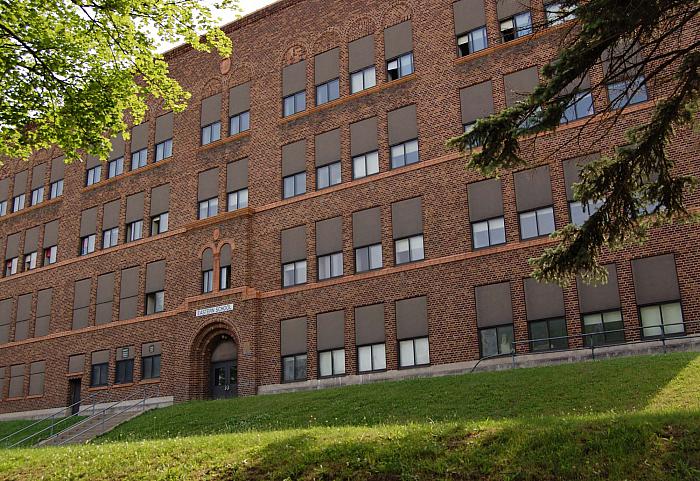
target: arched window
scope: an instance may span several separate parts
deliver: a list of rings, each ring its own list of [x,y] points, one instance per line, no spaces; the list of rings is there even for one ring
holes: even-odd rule
[[[206,249],[202,256],[202,264],[201,268],[202,272],[202,293],[208,293],[213,291],[213,254],[211,249]]]
[[[231,287],[231,248],[230,244],[224,244],[220,251],[220,267],[219,290],[225,290]]]

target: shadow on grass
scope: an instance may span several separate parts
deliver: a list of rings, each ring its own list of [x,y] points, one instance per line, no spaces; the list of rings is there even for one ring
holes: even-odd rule
[[[636,357],[527,369],[370,384],[309,392],[250,397],[224,401],[192,402],[149,412],[119,427],[99,442],[166,438],[182,436],[258,431],[267,431],[324,426],[371,426],[389,424],[478,421],[488,419],[526,419],[543,416],[584,415],[609,412],[636,412],[652,404],[655,410],[677,407],[672,403],[658,402],[659,394],[676,379],[675,392],[687,397],[689,392],[700,393],[700,355],[693,353],[681,353],[668,355]],[[700,408],[700,394],[685,408]],[[676,378],[681,372],[685,373],[680,384]]]
[[[486,424],[478,428],[449,423],[434,425],[408,425],[391,432],[369,433],[365,436],[336,440],[316,430],[297,435],[267,445],[258,453],[253,464],[211,468],[207,473],[206,479],[247,480],[285,480],[289,479],[340,480],[431,480],[435,479],[552,481],[557,480],[625,480],[685,481],[700,480],[700,413],[681,413],[673,415],[644,414],[621,416],[594,416],[586,420],[549,420],[545,422],[522,421]]]

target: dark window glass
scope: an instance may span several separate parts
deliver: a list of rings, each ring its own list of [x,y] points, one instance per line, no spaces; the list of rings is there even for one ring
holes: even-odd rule
[[[512,342],[514,341],[513,324],[498,326],[490,328],[480,329],[479,334],[480,338],[481,356],[484,357],[503,355],[512,353]]]
[[[565,319],[561,318],[556,318],[539,321],[533,321],[529,323],[531,343],[531,351],[538,351],[564,349],[568,349],[568,341],[565,337],[567,334]]]
[[[107,386],[108,382],[108,371],[109,363],[104,363],[102,364],[96,364],[92,365],[91,372],[91,387]]]
[[[307,374],[307,354],[300,354],[298,355],[286,356],[282,358],[282,366],[283,374],[282,378],[283,382],[289,382],[306,380]]]
[[[142,357],[142,379],[155,379],[160,378],[161,364],[161,355],[153,355],[155,356]]]
[[[116,365],[115,376],[115,384],[122,384],[129,383],[133,382],[133,371],[134,363],[133,359],[128,359],[126,360],[117,361]]]

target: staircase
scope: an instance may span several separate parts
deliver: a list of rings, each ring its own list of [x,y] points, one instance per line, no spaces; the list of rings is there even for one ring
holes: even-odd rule
[[[54,446],[58,446],[70,444],[84,444],[101,435],[110,431],[119,425],[141,414],[143,411],[128,411],[106,416],[105,414],[92,416],[82,422],[68,428],[55,435],[40,442],[36,445],[37,447]]]
[[[109,390],[94,394],[73,405],[61,409],[52,415],[37,421],[1,439],[0,444],[8,448],[31,445],[35,447],[52,446],[60,446],[70,444],[83,444],[106,432],[146,411],[163,405],[162,400],[159,396],[159,389],[157,385],[151,388],[145,387],[127,398],[114,401],[114,394]],[[64,429],[59,430],[61,425],[71,418],[80,420]],[[40,423],[47,423],[47,426],[35,431]],[[65,413],[71,413],[74,409],[79,411],[65,418]],[[86,405],[86,401],[92,404]]]

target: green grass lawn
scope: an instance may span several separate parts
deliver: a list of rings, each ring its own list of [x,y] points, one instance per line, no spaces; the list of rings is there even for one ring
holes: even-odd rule
[[[443,479],[504,481],[527,480],[559,480],[700,481],[700,355],[681,353],[499,372],[382,383],[320,391],[211,402],[193,402],[146,413],[98,440],[98,444],[78,447],[10,450],[0,453],[0,479],[135,480],[209,479],[214,480],[274,479],[423,480]]]
[[[38,422],[35,420],[17,420],[15,421],[8,421],[0,422],[0,441],[0,449],[21,441],[27,437],[32,436],[30,439],[22,443],[21,446],[30,445],[35,444],[51,435],[51,430],[45,428],[49,428],[51,424],[51,420]],[[56,433],[57,432],[83,419],[83,417],[74,417],[57,419],[57,423],[54,428]],[[15,435],[12,434],[23,429],[23,431]]]

